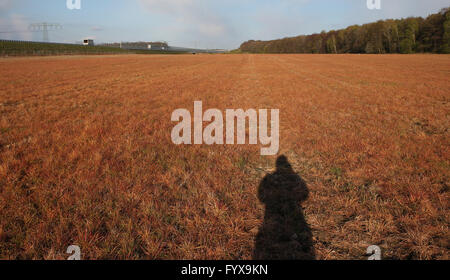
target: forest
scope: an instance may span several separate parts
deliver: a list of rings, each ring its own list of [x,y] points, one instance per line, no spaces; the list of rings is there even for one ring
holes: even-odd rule
[[[361,25],[355,25],[339,30],[323,31],[319,34],[304,35],[276,40],[266,41],[259,41],[251,40],[246,42],[241,45],[239,51],[253,53],[364,53],[373,54],[396,53],[408,54],[415,53],[450,53],[450,7],[441,10],[439,13],[433,14],[424,19],[421,17],[412,17],[404,19],[396,19],[382,20],[372,23]]]

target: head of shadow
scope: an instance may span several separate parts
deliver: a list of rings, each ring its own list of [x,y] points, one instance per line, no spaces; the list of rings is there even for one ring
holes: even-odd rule
[[[301,203],[308,198],[309,192],[305,182],[299,175],[295,173],[286,156],[279,156],[276,162],[276,172],[266,175],[260,184],[258,192],[258,197],[265,206],[265,212],[264,221],[256,237],[255,246],[253,257],[259,260],[310,260],[315,259],[315,254],[312,239],[312,234],[309,226],[305,220]]]

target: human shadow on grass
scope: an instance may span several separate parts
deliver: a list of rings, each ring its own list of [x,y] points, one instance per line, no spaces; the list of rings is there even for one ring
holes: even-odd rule
[[[253,258],[257,260],[311,260],[315,259],[315,253],[313,245],[311,230],[305,219],[301,205],[308,197],[309,192],[306,184],[299,175],[295,173],[286,156],[281,156],[277,159],[275,172],[267,175],[262,181],[258,190],[258,197],[261,202],[265,204],[265,215],[263,224],[259,230],[256,238]]]

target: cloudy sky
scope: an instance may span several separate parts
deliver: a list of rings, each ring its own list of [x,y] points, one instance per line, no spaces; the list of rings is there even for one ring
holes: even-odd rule
[[[231,49],[236,48],[244,41],[251,39],[267,40],[303,34],[310,34],[326,30],[343,28],[353,24],[360,24],[388,18],[399,18],[411,16],[426,16],[450,5],[450,0],[381,0],[381,10],[368,10],[366,0],[81,0],[81,10],[69,10],[66,6],[66,0],[0,0],[0,39],[42,40],[42,34],[28,32],[29,23],[48,22],[61,24],[64,29],[50,32],[50,41],[75,43],[86,37],[94,38],[98,42],[137,41],[168,41],[170,45],[203,48],[222,48]]]

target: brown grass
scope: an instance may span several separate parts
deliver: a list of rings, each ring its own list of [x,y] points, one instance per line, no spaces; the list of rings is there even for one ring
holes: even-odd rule
[[[170,140],[172,111],[178,108],[193,109],[193,100],[202,100],[204,108],[280,109],[281,154],[286,155],[293,169],[306,184],[310,196],[302,203],[302,213],[311,233],[315,259],[364,259],[368,245],[380,245],[386,259],[449,259],[449,164],[450,56],[430,55],[248,55],[150,56],[125,56],[22,58],[0,59],[0,259],[65,259],[65,249],[72,244],[80,245],[83,259],[251,259],[254,255],[255,240],[264,222],[265,206],[258,200],[258,188],[265,175],[274,172],[276,157],[260,157],[258,146],[174,146]]]

